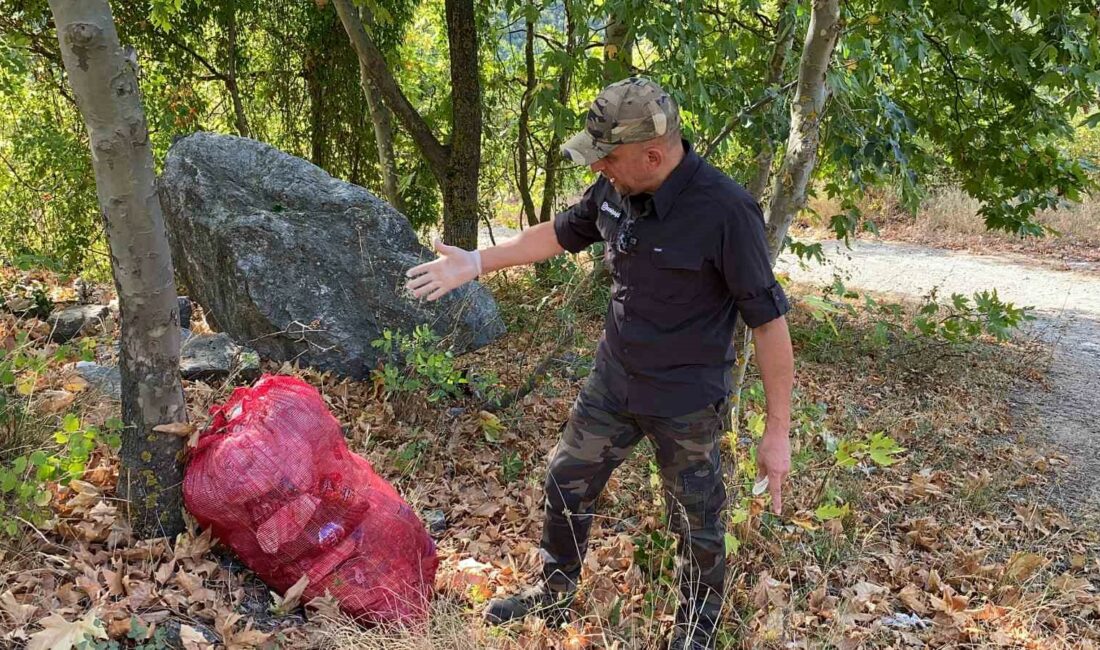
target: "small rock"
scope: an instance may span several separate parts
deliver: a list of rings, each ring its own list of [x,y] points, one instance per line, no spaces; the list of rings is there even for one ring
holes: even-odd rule
[[[185,339],[181,347],[180,369],[182,377],[189,380],[225,378],[235,371],[248,380],[258,376],[260,368],[258,355],[255,351],[237,345],[225,332],[216,334],[192,334]]]
[[[193,312],[192,304],[188,296],[178,296],[177,298],[179,310],[179,322],[182,328],[186,329],[189,328]]]
[[[448,524],[445,512],[441,510],[430,510],[425,515],[425,519],[429,529],[430,534],[435,535],[439,535],[447,530]]]
[[[29,311],[35,307],[35,302],[30,298],[23,296],[19,296],[7,300],[4,305],[7,310],[16,314],[22,314]]]
[[[916,615],[901,613],[895,613],[881,619],[882,624],[888,627],[899,629],[923,629],[931,625],[931,621],[926,620]]]
[[[105,366],[90,362],[80,361],[75,364],[78,375],[103,394],[116,400],[121,400],[121,377],[119,368],[115,366]]]
[[[59,343],[64,343],[79,335],[85,328],[97,323],[101,324],[109,313],[108,307],[101,305],[77,305],[57,310],[50,314],[48,321],[51,327],[51,341]]]
[[[449,407],[445,413],[447,417],[453,419],[459,417],[465,413],[466,409],[461,407]]]
[[[632,531],[637,528],[640,522],[639,517],[633,516],[617,521],[613,526],[614,532],[627,532]]]
[[[182,648],[184,647],[181,637],[181,627],[183,623],[179,619],[173,618],[169,618],[158,625],[158,630],[160,626],[165,630],[164,641],[166,647],[173,648]],[[189,620],[186,624],[203,636],[204,639],[211,644],[218,644],[221,640],[215,632],[201,622]]]

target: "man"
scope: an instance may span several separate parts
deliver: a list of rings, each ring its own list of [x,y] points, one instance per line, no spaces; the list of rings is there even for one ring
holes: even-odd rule
[[[672,528],[680,538],[681,598],[670,648],[712,648],[722,607],[725,573],[723,513],[726,499],[718,444],[726,427],[731,370],[735,355],[731,337],[737,313],[752,328],[767,401],[767,427],[756,454],[761,476],[767,478],[774,512],[781,512],[782,484],[790,468],[789,424],[793,361],[786,321],[787,299],[772,274],[759,206],[744,189],[699,157],[681,137],[678,108],[670,96],[650,80],[631,78],[606,87],[591,106],[585,130],[570,139],[561,150],[574,163],[585,164],[600,175],[580,201],[550,222],[533,227],[508,242],[476,252],[435,243],[441,258],[410,269],[408,287],[415,296],[433,300],[486,272],[547,259],[566,251],[576,253],[598,240],[607,242],[605,258],[613,278],[610,305],[593,372],[580,393],[550,461],[545,486],[545,516],[542,542],[543,582],[521,594],[491,602],[485,616],[493,623],[514,619],[540,608],[558,617],[566,612],[575,592],[597,499],[611,474],[644,435],[654,443]]]

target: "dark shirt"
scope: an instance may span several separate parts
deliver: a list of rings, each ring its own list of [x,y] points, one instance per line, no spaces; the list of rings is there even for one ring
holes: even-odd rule
[[[737,312],[749,327],[758,327],[788,312],[788,300],[772,274],[760,206],[744,188],[699,157],[685,140],[683,160],[652,196],[640,195],[624,200],[603,176],[587,189],[580,202],[555,217],[554,227],[559,244],[573,254],[600,240],[608,242],[604,257],[613,279],[611,299],[595,363],[622,412],[663,417],[681,416],[718,402],[729,394],[732,365],[735,360],[733,329]]]

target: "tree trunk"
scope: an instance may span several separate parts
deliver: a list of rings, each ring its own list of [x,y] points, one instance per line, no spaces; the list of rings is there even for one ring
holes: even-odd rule
[[[450,58],[452,117],[451,141],[445,145],[438,140],[427,123],[403,93],[381,52],[364,28],[358,13],[350,0],[332,0],[359,58],[362,68],[370,78],[382,100],[410,135],[439,183],[444,203],[444,242],[465,248],[477,247],[478,205],[478,181],[481,149],[480,144],[482,121],[476,17],[472,0],[446,0],[445,6]]]
[[[361,84],[373,127],[384,191],[387,200],[398,212],[403,209],[401,200],[394,148],[394,138],[390,111],[380,99],[368,72],[360,60],[360,74]],[[373,17],[368,8],[364,7],[361,10],[361,17],[364,22],[373,26]]]
[[[369,85],[369,78],[363,78],[363,89],[374,131],[379,164],[383,183],[383,191],[388,202],[399,211],[403,210],[399,181],[394,150],[394,138],[390,112],[382,102],[378,99],[377,94]]]
[[[557,173],[561,160],[560,148],[564,139],[564,134],[555,129],[546,151],[544,184],[539,223],[548,221],[553,217],[557,188]],[[575,60],[579,53],[578,32],[574,0],[564,0],[564,9],[566,20],[566,50],[569,60]],[[560,106],[564,107],[568,106],[571,90],[573,71],[572,66],[564,65],[558,80],[558,90],[557,99]],[[629,51],[626,55],[629,61]]]
[[[606,29],[605,38],[603,75],[605,84],[613,83],[629,75],[632,70],[632,59],[633,37],[628,16],[611,14]]]
[[[306,55],[304,75],[310,100],[310,156],[311,162],[321,168],[325,168],[327,164],[327,143],[326,122],[324,118],[325,86],[322,76],[324,68],[319,52],[314,51]]]
[[[793,44],[794,37],[795,15],[792,5],[792,0],[781,0],[779,4],[775,38],[771,57],[768,68],[768,75],[765,81],[765,87],[769,89],[778,88],[782,82],[788,56]],[[750,177],[747,189],[758,202],[762,199],[771,176],[775,147],[766,129],[763,134],[761,149],[754,160],[754,170]]]
[[[450,186],[443,196],[451,195],[452,203],[445,208],[444,239],[447,243],[466,249],[475,249],[478,244],[478,181],[480,173],[482,117],[479,57],[474,0],[446,0],[445,7],[450,56],[451,96],[453,121],[447,182]]]
[[[66,71],[89,134],[99,202],[104,217],[121,317],[122,417],[126,427],[122,439],[120,489],[129,503],[131,524],[138,537],[174,536],[183,529],[181,490],[183,438],[153,430],[157,425],[186,421],[186,408],[179,375],[180,327],[172,265],[165,225],[156,192],[152,153],[135,70],[123,55],[107,0],[50,0]]]
[[[840,29],[839,0],[814,0],[800,65],[798,84],[791,106],[791,124],[785,155],[772,189],[772,194],[765,213],[766,222],[766,235],[773,264],[782,248],[791,222],[806,203],[806,191],[816,162],[820,124],[827,100],[826,74]]]
[[[814,0],[802,56],[796,93],[791,104],[791,123],[786,152],[772,189],[771,197],[765,212],[765,229],[772,265],[781,251],[790,223],[806,203],[806,190],[814,169],[819,139],[820,122],[824,112],[827,95],[825,77],[840,29],[839,12],[839,0]],[[734,370],[731,410],[734,432],[739,428],[740,400],[745,376],[752,353],[752,331],[747,329],[738,317],[733,340],[741,342]]]
[[[250,137],[250,129],[239,90],[237,72],[237,17],[236,2],[230,2],[228,9],[228,20],[227,29],[228,41],[227,66],[225,78],[225,84],[230,95],[234,110],[236,130],[241,137]]]
[[[520,194],[523,210],[529,226],[535,226],[539,222],[532,196],[533,183],[530,173],[529,145],[530,141],[530,109],[536,87],[534,47],[535,24],[525,11],[525,47],[524,51],[525,67],[525,90],[522,96],[518,124],[517,153],[517,188]]]
[[[469,169],[454,168],[449,176],[443,194],[444,211],[443,220],[444,224],[443,238],[445,242],[469,250],[477,249],[478,241],[478,172],[476,167]]]

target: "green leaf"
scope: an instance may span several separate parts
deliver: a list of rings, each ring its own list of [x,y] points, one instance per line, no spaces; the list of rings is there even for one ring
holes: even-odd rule
[[[44,481],[52,479],[56,473],[56,465],[48,463],[37,468],[36,475],[36,479],[39,481]]]
[[[0,491],[6,494],[14,490],[19,481],[19,480],[16,474],[8,470],[2,470],[0,473]]]
[[[861,452],[862,443],[843,439],[838,442],[834,455],[837,465],[842,468],[849,469],[856,467],[859,463],[859,459],[857,455]]]
[[[726,558],[734,555],[740,550],[741,543],[735,536],[727,532],[724,536]]]
[[[746,426],[752,435],[756,437],[762,436],[764,434],[766,426],[766,415],[761,412],[753,411],[748,416],[746,422]]]
[[[881,466],[889,466],[895,464],[899,460],[894,457],[906,451],[897,442],[882,432],[875,432],[870,438],[868,448],[871,459],[877,464]]]
[[[30,455],[30,462],[32,466],[36,467],[40,467],[46,463],[48,456],[43,450],[37,450]]]
[[[77,432],[80,428],[80,422],[76,415],[70,413],[65,415],[62,421],[62,431],[70,434]]]
[[[13,471],[18,475],[21,475],[26,469],[28,463],[28,459],[24,455],[19,457],[15,458],[12,464]]]
[[[845,517],[849,514],[850,508],[848,504],[841,506],[830,503],[820,505],[815,511],[815,517],[822,522]]]
[[[48,491],[44,490],[39,490],[34,497],[34,504],[40,507],[44,507],[49,504],[52,498],[52,493]]]

